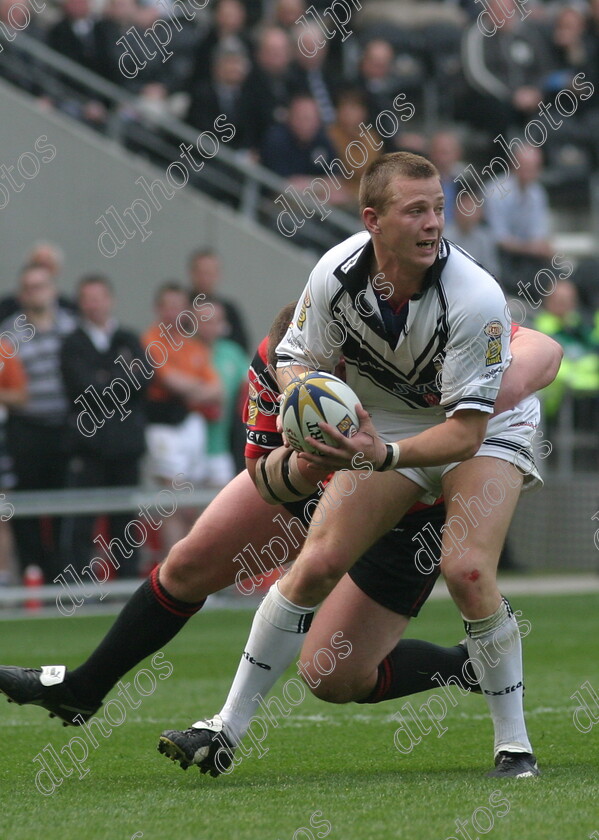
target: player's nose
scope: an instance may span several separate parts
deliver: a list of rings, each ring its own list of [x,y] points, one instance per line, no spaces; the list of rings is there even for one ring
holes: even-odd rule
[[[438,215],[432,207],[426,212],[423,218],[423,227],[427,230],[432,230],[440,228],[440,220]]]

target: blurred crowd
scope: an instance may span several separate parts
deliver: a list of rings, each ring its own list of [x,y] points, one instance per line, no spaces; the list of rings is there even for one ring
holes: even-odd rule
[[[353,209],[360,172],[377,154],[399,148],[426,151],[431,122],[458,128],[468,156],[487,162],[501,150],[492,142],[500,134],[506,139],[523,136],[542,147],[543,162],[564,172],[586,172],[599,162],[599,104],[593,93],[599,77],[599,0],[545,3],[540,0],[381,0],[339,4],[348,19],[344,27],[336,25],[325,0],[195,0],[63,0],[57,6],[38,0],[0,0],[0,74],[39,97],[49,107],[56,107],[102,130],[108,118],[109,101],[72,89],[71,96],[53,91],[50,72],[35,73],[18,44],[21,30],[135,97],[123,118],[142,124],[157,114],[176,116],[201,131],[212,131],[220,114],[236,131],[228,146],[251,161],[258,161],[297,185],[319,175],[336,159],[346,168],[342,178],[334,177],[331,202]],[[367,147],[365,151],[346,157],[351,143]],[[398,114],[398,94],[402,94],[403,114]],[[364,126],[373,129],[366,144]]]
[[[110,277],[92,273],[79,278],[72,300],[58,293],[63,273],[62,249],[51,243],[39,243],[32,247],[18,276],[14,294],[0,300],[0,490],[42,490],[145,486],[165,489],[159,548],[169,547],[186,534],[198,510],[168,505],[173,490],[224,487],[243,466],[244,428],[240,419],[247,400],[248,341],[243,318],[234,302],[220,296],[221,264],[218,253],[199,249],[188,256],[187,282],[168,280],[155,291],[153,320],[148,312],[148,328],[140,335],[118,322],[116,293]],[[117,513],[101,520],[88,516],[43,517],[11,516],[8,507],[0,518],[0,585],[17,581],[25,565],[39,567],[48,583],[70,563],[79,573],[100,549],[112,544],[120,548],[120,576],[131,577],[140,573],[139,535],[131,535],[131,513]]]

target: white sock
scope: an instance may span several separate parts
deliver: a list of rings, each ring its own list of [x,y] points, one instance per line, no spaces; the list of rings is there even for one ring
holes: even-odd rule
[[[533,752],[526,730],[523,712],[523,678],[521,640],[517,623],[508,601],[504,599],[494,615],[478,620],[471,620],[463,617],[468,635],[467,646],[469,655],[489,707],[494,727],[494,755],[503,749],[512,752]]]
[[[264,697],[298,654],[311,623],[315,608],[296,606],[286,599],[279,591],[277,582],[271,587],[255,615],[248,640],[225,704],[220,714],[227,728],[227,733],[236,746],[242,738],[258,708],[259,700]]]

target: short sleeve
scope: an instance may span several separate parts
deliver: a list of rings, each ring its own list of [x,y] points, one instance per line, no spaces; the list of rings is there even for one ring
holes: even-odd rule
[[[317,266],[312,274],[294,313],[289,329],[277,347],[278,366],[282,367],[294,363],[318,370],[332,371],[342,356],[342,347],[344,339],[344,331],[331,314],[330,300],[339,288],[339,281],[331,275],[324,272]]]
[[[445,356],[440,373],[441,403],[447,417],[451,417],[457,410],[472,409],[491,414],[500,386],[502,374],[511,360],[509,349],[511,323],[507,317],[505,297],[495,282],[487,284],[469,300],[454,306],[454,317],[449,319],[451,324]]]

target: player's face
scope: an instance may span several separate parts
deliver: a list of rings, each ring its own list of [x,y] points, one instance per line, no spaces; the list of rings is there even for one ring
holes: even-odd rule
[[[377,214],[375,236],[385,252],[399,262],[403,268],[424,271],[430,267],[436,259],[444,224],[444,196],[438,178],[414,179],[397,176],[392,183],[392,200],[383,214]]]

